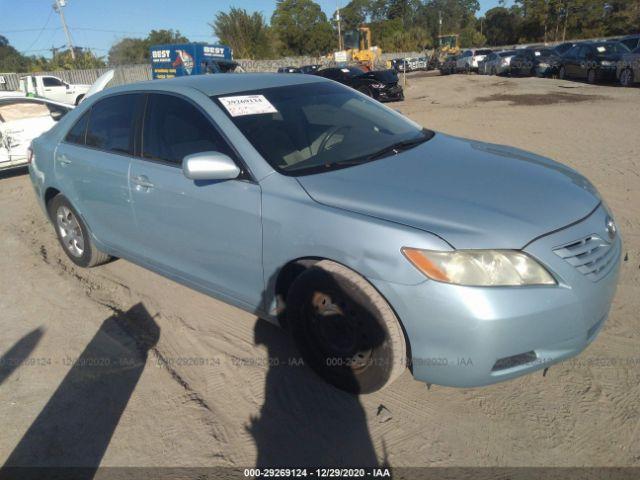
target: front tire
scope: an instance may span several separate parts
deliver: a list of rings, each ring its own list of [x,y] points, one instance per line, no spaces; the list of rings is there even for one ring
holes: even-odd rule
[[[54,225],[58,239],[63,249],[72,262],[81,267],[87,268],[96,266],[105,263],[111,259],[111,257],[97,248],[94,243],[82,218],[63,195],[58,194],[49,202],[48,207],[49,215]]]
[[[621,72],[620,77],[620,84],[624,87],[631,87],[634,81],[634,76],[633,72],[631,68],[626,68]]]
[[[401,375],[406,367],[407,352],[405,338],[399,322],[393,311],[381,295],[364,278],[340,264],[324,260],[307,269],[297,277],[290,289],[287,298],[287,324],[305,362],[323,379],[338,388],[354,394],[369,393],[385,388]]]
[[[564,66],[561,66],[559,70],[558,77],[561,80],[565,80],[566,78],[566,70]]]
[[[597,79],[596,76],[596,70],[594,69],[589,69],[587,73],[587,83],[590,84],[595,84]]]

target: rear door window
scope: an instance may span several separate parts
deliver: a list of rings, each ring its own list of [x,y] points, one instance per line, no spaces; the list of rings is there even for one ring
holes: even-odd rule
[[[177,96],[162,94],[149,94],[144,120],[142,151],[142,156],[148,159],[162,161],[178,165],[182,165],[182,160],[188,155],[210,151],[220,152],[232,156],[231,150],[211,122],[199,109],[189,102]]]
[[[134,151],[133,138],[133,127],[136,108],[141,98],[141,94],[123,94],[109,97],[97,102],[92,108],[86,135],[86,145],[109,152],[128,154],[132,155]]]

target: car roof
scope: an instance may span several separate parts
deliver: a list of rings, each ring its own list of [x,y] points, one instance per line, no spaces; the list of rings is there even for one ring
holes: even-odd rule
[[[142,90],[177,91],[185,88],[198,90],[208,96],[263,89],[267,88],[329,81],[321,77],[299,74],[283,75],[275,73],[226,73],[222,74],[199,75],[179,77],[171,79],[155,80],[133,83],[111,88],[106,91],[113,93],[119,93]]]

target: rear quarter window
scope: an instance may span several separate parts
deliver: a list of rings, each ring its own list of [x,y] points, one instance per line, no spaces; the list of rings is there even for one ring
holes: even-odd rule
[[[78,120],[67,134],[65,138],[66,142],[79,145],[85,145],[86,132],[88,124],[91,111],[89,110],[83,114],[81,118]]]

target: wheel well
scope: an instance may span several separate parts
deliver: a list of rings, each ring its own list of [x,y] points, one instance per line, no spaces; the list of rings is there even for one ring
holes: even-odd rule
[[[60,193],[60,191],[54,188],[50,187],[45,191],[44,200],[45,205],[48,209],[48,206],[51,201],[54,197]]]
[[[306,270],[322,260],[333,260],[320,257],[309,257],[293,260],[286,264],[277,274],[275,285],[275,294],[280,325],[286,327],[286,296],[291,286],[297,277]],[[407,366],[413,374],[412,355],[411,344],[405,328],[402,321],[394,308],[380,292],[378,292],[384,299],[395,314],[404,335],[406,347],[407,359]]]
[[[302,258],[291,261],[288,263],[279,271],[276,279],[275,288],[276,301],[278,302],[278,306],[284,307],[286,301],[286,297],[290,287],[298,276],[307,269],[323,259],[315,257],[311,257],[307,258]]]
[[[76,98],[75,106],[79,105],[80,101],[85,97],[85,94],[82,94],[80,95]]]

